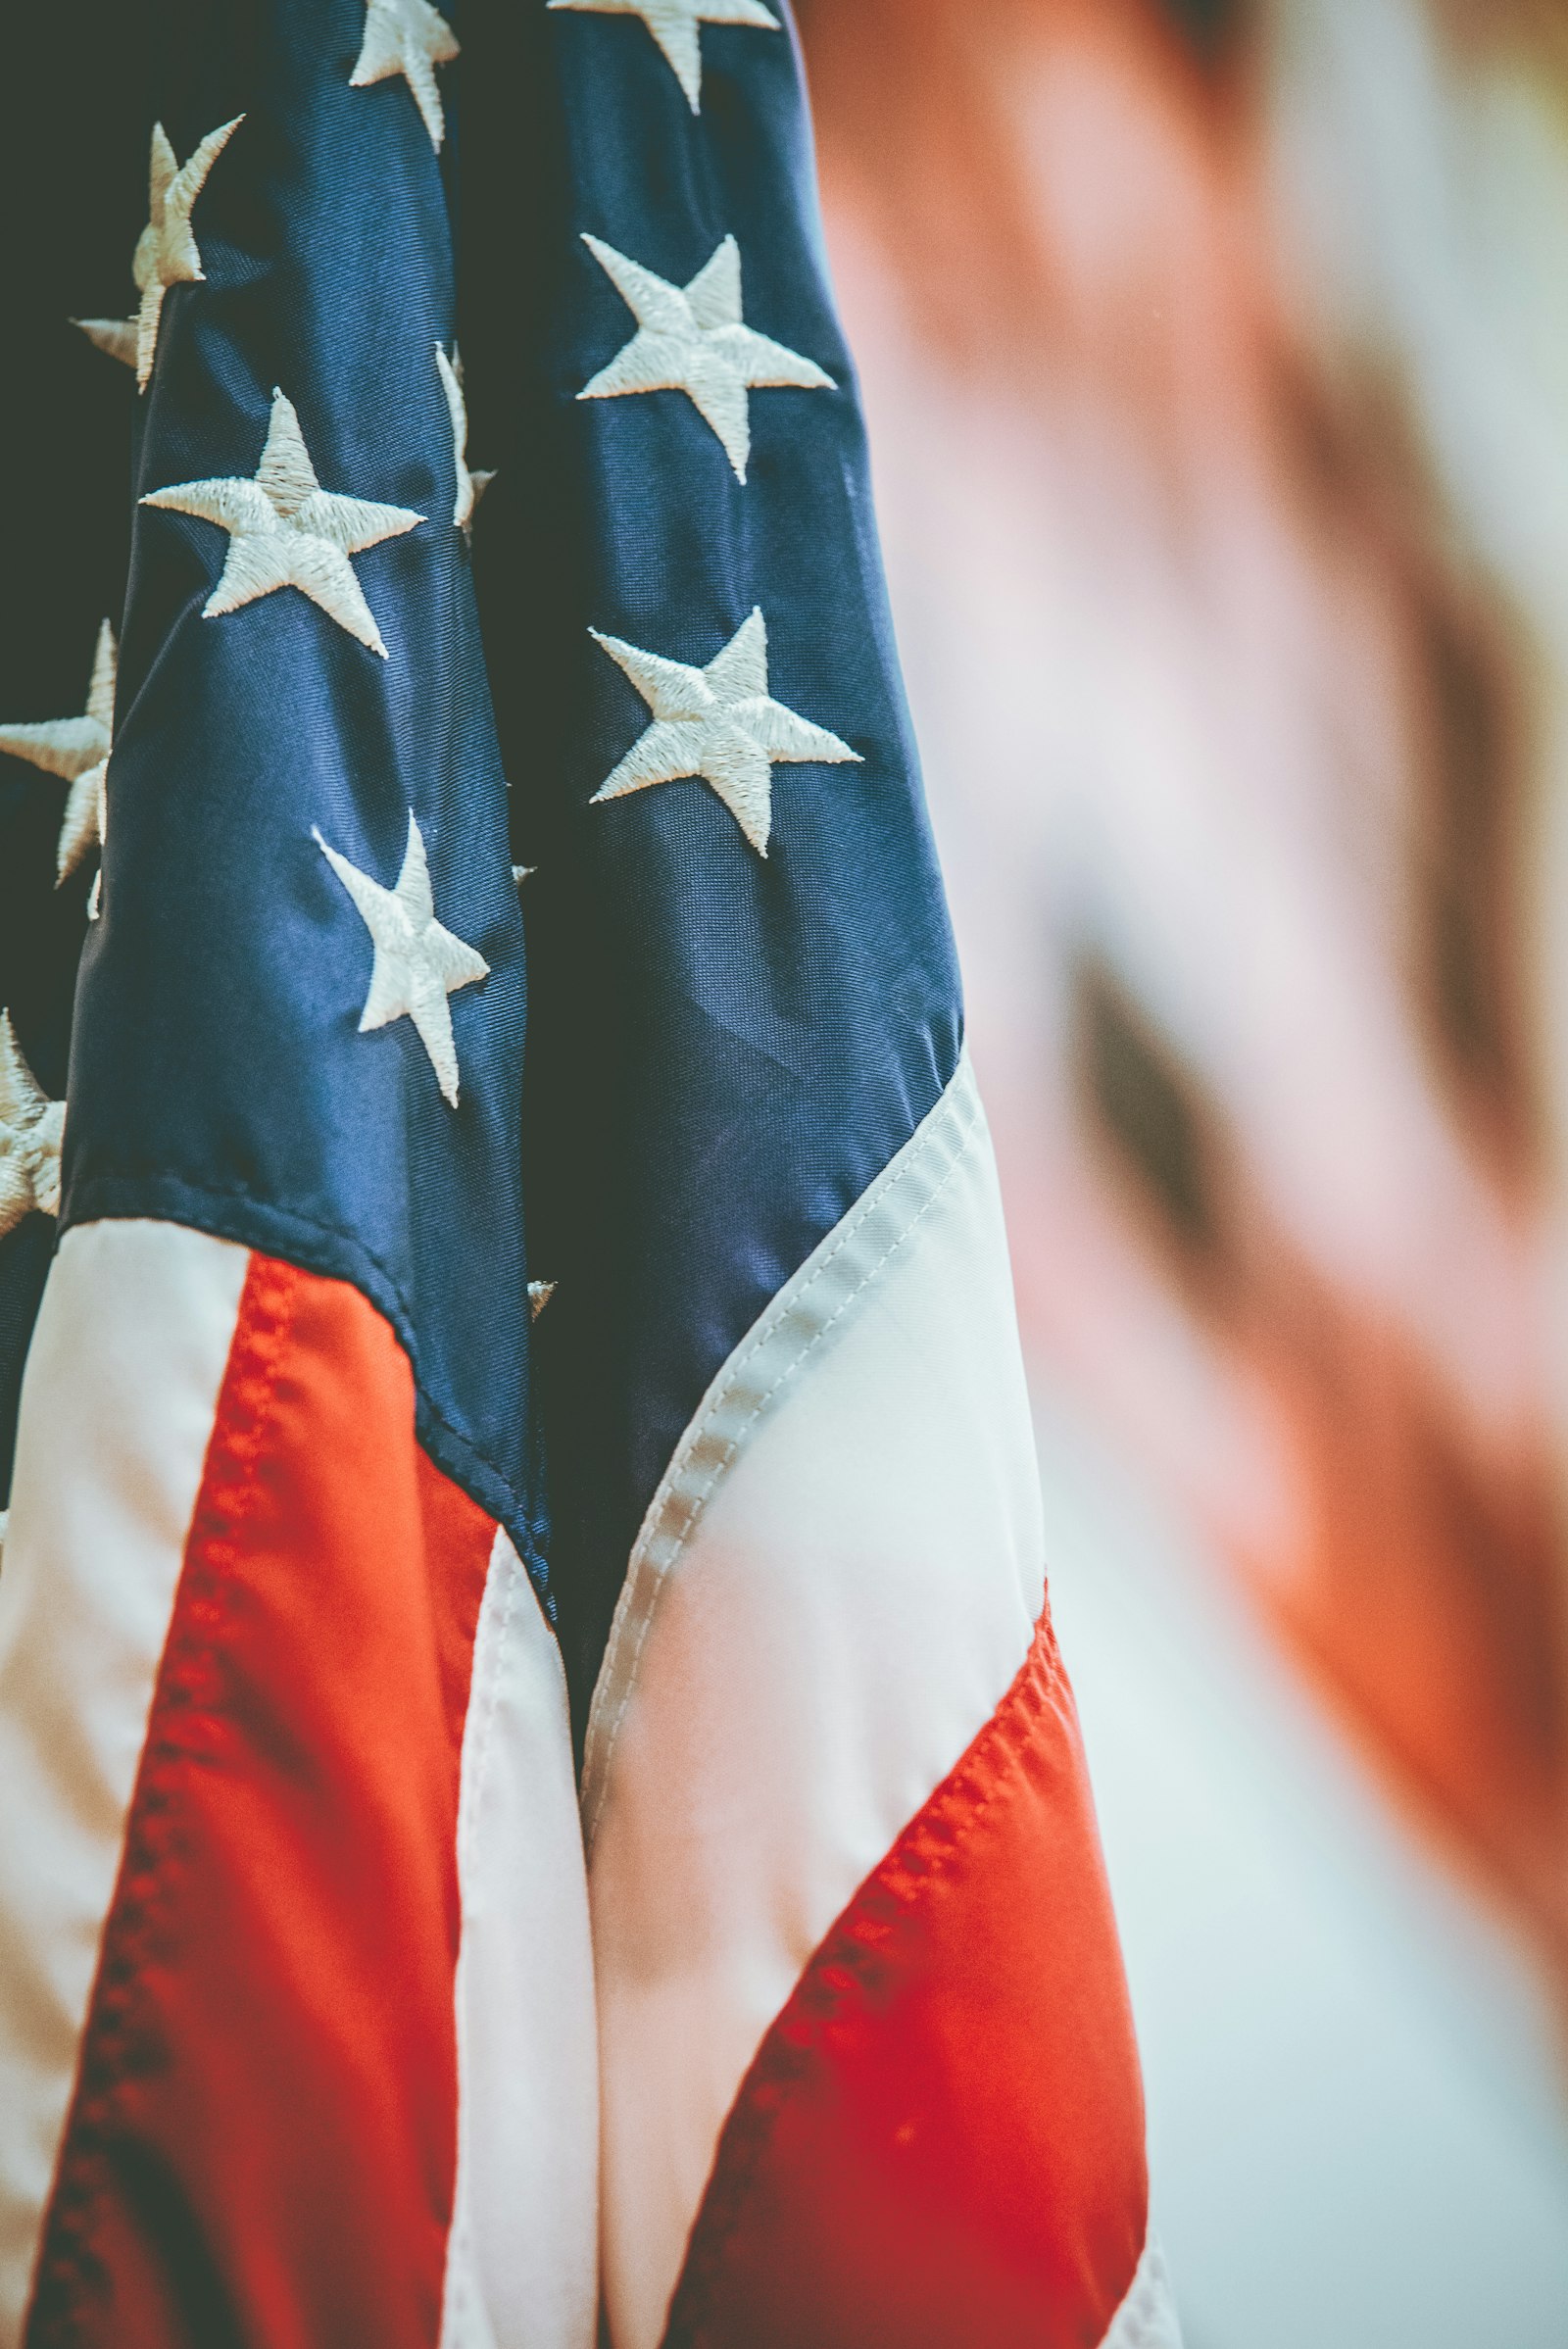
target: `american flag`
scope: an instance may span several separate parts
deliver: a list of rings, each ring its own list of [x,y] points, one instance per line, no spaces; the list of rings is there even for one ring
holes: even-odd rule
[[[1038,1495],[1000,1209],[885,603],[855,382],[827,287],[796,35],[780,0],[274,0],[117,9],[61,3],[8,28],[5,629],[0,634],[0,1459],[11,1490],[0,1594],[0,2342],[124,2349],[1168,2349],[1177,2332],[1148,2217],[1139,2069],[1072,1707],[1045,1610]]]

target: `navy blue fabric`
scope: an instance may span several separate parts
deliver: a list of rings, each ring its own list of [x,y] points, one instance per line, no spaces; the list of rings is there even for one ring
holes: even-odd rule
[[[230,540],[211,522],[139,506],[135,511],[111,777],[102,918],[87,934],[72,1060],[64,1220],[157,1214],[192,1223],[357,1283],[396,1326],[414,1360],[424,1443],[541,1563],[540,1486],[531,1455],[518,1134],[524,998],[521,923],[509,862],[506,805],[463,537],[453,524],[453,436],[433,351],[452,336],[451,253],[442,171],[405,82],[349,86],[366,18],[357,0],[274,0],[167,24],[159,110],[180,158],[228,116],[246,117],[209,177],[195,216],[207,282],[173,289],[165,306],[156,374],[137,410],[133,492],[257,468],[276,385],[292,400],[322,487],[419,511],[421,525],[354,559],[391,658],[382,661],[293,589],[204,619]],[[368,930],[312,838],[312,827],[383,885],[397,879],[412,808],[425,837],[438,917],[487,957],[492,975],[451,999],[463,1098],[449,1108],[412,1022],[357,1034],[371,962]]]
[[[827,281],[800,61],[792,32],[705,25],[701,116],[639,20],[515,4],[468,8],[462,20],[460,315],[477,451],[502,469],[475,525],[476,576],[520,855],[540,869],[525,885],[532,1004],[523,1138],[534,1261],[561,1284],[537,1334],[554,1502],[553,1566],[573,1698],[586,1703],[639,1520],[703,1390],[766,1302],[906,1140],[953,1075],[959,1047],[958,987],[886,607],[858,399]],[[865,763],[773,767],[773,837],[764,862],[704,781],[676,781],[595,807],[588,800],[649,720],[646,705],[586,632],[590,625],[692,664],[710,661],[756,605],[765,612],[774,697],[847,740]],[[683,285],[732,233],[741,253],[746,320],[825,367],[837,388],[755,391],[749,479],[740,485],[714,433],[680,391],[582,403],[574,396],[634,330],[628,310],[585,245],[583,230]]]
[[[71,1053],[65,1217],[170,1215],[356,1282],[397,1327],[415,1362],[422,1436],[436,1458],[511,1527],[538,1573],[544,1552],[579,1727],[641,1515],[704,1389],[769,1299],[935,1104],[959,1053],[958,987],[885,604],[858,402],[827,284],[795,33],[705,25],[699,117],[641,21],[489,0],[451,9],[465,53],[440,73],[451,136],[438,160],[404,81],[352,90],[364,0],[185,1],[141,12],[127,84],[138,169],[103,187],[118,275],[46,295],[80,311],[127,309],[147,131],[161,114],[181,159],[220,122],[246,115],[196,206],[206,281],[169,295],[151,392],[67,332],[50,361],[117,409],[100,429],[122,455],[116,528],[142,490],[257,468],[275,384],[292,398],[323,487],[417,509],[421,526],[354,560],[392,657],[383,663],[291,589],[205,620],[229,540],[201,519],[134,508],[101,921],[88,931]],[[694,664],[711,661],[757,605],[765,612],[774,697],[850,743],[861,764],[777,764],[766,860],[700,779],[588,804],[650,715],[590,626]],[[835,388],[754,392],[749,481],[682,393],[581,403],[575,395],[634,331],[583,230],[681,284],[736,236],[749,323],[819,362]],[[311,827],[380,881],[397,877],[412,806],[427,840],[438,916],[490,961],[492,977],[451,999],[464,1099],[450,1110],[410,1021],[360,1037],[370,943]],[[454,525],[451,435],[432,352],[458,326],[467,369],[473,463],[500,467],[466,546]],[[76,594],[37,625],[72,632],[70,690],[3,715],[79,709],[92,631]],[[63,989],[33,1018],[46,1082],[64,1076]],[[60,787],[13,768],[46,858]],[[81,892],[57,908],[64,970],[81,933]],[[558,1288],[530,1349],[526,1273]],[[524,885],[521,920],[509,859],[539,867]]]

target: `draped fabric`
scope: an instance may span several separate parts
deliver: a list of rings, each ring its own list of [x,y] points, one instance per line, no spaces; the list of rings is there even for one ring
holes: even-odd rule
[[[526,2345],[970,2340],[1175,2341],[1148,2227],[1137,2061],[1076,1732],[1045,1607],[1032,1454],[999,1204],[884,598],[857,392],[826,283],[794,28],[760,0],[254,1],[233,11],[61,6],[23,30],[25,99],[1,165],[22,220],[4,452],[13,522],[1,664],[0,1439],[13,1461],[0,1613],[0,2342]]]

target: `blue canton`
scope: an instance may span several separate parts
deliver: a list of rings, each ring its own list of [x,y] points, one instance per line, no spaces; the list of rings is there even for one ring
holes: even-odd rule
[[[240,114],[191,215],[204,275],[166,292],[150,387],[59,320],[128,304],[138,188],[108,237],[61,238],[34,329],[77,438],[131,433],[130,496],[256,477],[281,389],[321,491],[422,517],[346,557],[386,654],[292,584],[204,616],[236,541],[211,517],[135,503],[122,593],[124,485],[96,529],[95,587],[55,594],[40,562],[26,630],[77,710],[99,610],[123,623],[99,920],[86,921],[86,873],[58,894],[42,868],[44,778],[0,760],[0,844],[25,860],[29,948],[0,942],[20,1033],[46,1090],[65,1084],[65,976],[84,934],[69,1070],[63,1217],[170,1216],[355,1283],[393,1323],[414,1363],[420,1436],[434,1458],[512,1531],[555,1612],[580,1724],[639,1522],[693,1408],[738,1340],[930,1109],[956,1069],[962,1026],[956,969],[886,610],[858,396],[829,293],[794,28],[702,23],[700,105],[637,16],[499,0],[447,10],[462,55],[440,64],[441,148],[406,75],[352,85],[367,21],[363,0],[267,0],[244,23],[187,13],[161,65],[132,74],[141,157],[156,115],[179,157]],[[771,719],[750,699],[736,725],[815,730],[772,756],[764,855],[708,770],[595,799],[654,723],[648,690],[603,640],[704,672],[760,612]],[[488,969],[445,996],[461,1083],[454,1105],[412,1017],[361,1030],[373,955],[366,924],[314,834],[384,891],[399,881],[414,817],[425,849],[435,920]],[[694,284],[732,238],[745,324],[697,355],[747,368],[748,458],[687,382],[582,399],[639,327],[591,239],[724,317]],[[27,1322],[48,1240],[40,1215],[0,1244],[0,1354]],[[463,354],[473,462],[496,472],[465,530],[442,349]],[[42,683],[3,663],[6,718],[41,715]],[[61,444],[54,462],[106,495],[102,453]],[[528,1281],[554,1285],[531,1330]]]

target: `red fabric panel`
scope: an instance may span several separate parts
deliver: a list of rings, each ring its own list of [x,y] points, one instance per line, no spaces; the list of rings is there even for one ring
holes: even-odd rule
[[[459,1927],[455,1843],[461,1741],[471,1649],[495,1526],[416,1450],[411,1369],[386,1323],[352,1289],[257,1256],[251,1263],[153,1705],[25,2332],[28,2349],[429,2349],[435,2344],[456,2160],[455,1966]]]
[[[665,2349],[1093,2349],[1131,2283],[1145,2241],[1147,2207],[1142,2091],[1132,2025],[1074,1709],[1047,1617],[1000,1710],[835,1923],[761,2046],[724,2128],[667,2325]]]

